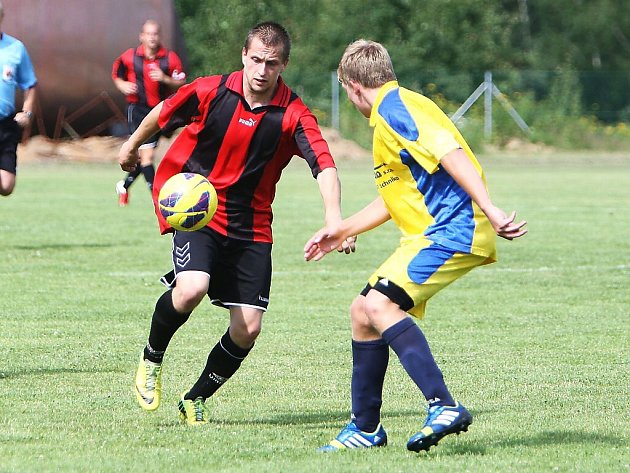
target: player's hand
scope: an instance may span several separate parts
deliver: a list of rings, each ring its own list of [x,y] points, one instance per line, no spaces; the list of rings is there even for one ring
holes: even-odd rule
[[[125,141],[121,147],[118,156],[118,161],[123,171],[130,172],[136,169],[140,158],[136,148],[131,145],[129,141]]]
[[[350,248],[348,243],[346,241],[346,236],[341,232],[339,228],[324,227],[313,235],[309,240],[304,247],[304,257],[306,261],[318,261],[324,257],[327,254],[335,249],[342,248],[344,243]]]
[[[25,128],[30,124],[31,120],[31,116],[28,114],[24,112],[19,112],[15,114],[14,120],[21,128]]]
[[[508,216],[501,209],[494,207],[486,213],[497,235],[508,240],[512,240],[525,235],[528,231],[525,227],[526,223],[525,219],[515,224],[516,215],[516,211],[514,211]]]
[[[135,83],[128,81],[127,81],[120,83],[119,88],[119,90],[125,95],[132,95],[137,93],[138,89],[137,85]]]
[[[158,82],[163,82],[164,80],[165,74],[159,67],[155,66],[150,68],[149,72],[149,76],[151,80]]]
[[[356,251],[356,244],[357,236],[349,236],[351,237],[347,237],[337,249],[338,252],[348,254],[352,253]]]

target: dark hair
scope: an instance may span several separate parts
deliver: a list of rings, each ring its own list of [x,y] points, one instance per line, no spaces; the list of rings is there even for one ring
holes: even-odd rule
[[[257,36],[265,46],[269,47],[282,46],[281,58],[285,64],[288,60],[290,55],[291,41],[288,33],[283,26],[275,22],[268,21],[259,23],[249,30],[243,47],[246,52],[249,48],[253,39]]]

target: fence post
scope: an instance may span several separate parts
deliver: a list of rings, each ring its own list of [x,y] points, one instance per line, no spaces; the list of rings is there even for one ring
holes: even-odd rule
[[[331,111],[331,118],[332,128],[338,131],[340,127],[339,94],[339,87],[340,85],[338,81],[337,72],[332,70],[331,75],[332,104]]]
[[[486,139],[490,139],[492,134],[492,90],[493,86],[492,77],[492,72],[486,71],[484,75],[484,85],[485,83],[484,92],[484,136]]]
[[[493,95],[507,111],[524,133],[531,137],[531,131],[526,123],[506,98],[502,94],[498,88],[493,84],[491,71],[486,71],[484,75],[484,80],[477,88],[459,108],[455,113],[451,115],[451,120],[455,123],[460,120],[469,108],[484,94],[484,137],[490,140],[492,133],[492,100]]]

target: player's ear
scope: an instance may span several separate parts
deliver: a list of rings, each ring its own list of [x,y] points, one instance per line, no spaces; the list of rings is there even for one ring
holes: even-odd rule
[[[361,96],[361,87],[359,83],[353,80],[349,80],[347,83],[353,93],[358,96]]]
[[[245,59],[247,55],[247,50],[248,49],[244,48],[242,50],[242,61],[244,67],[245,65]]]

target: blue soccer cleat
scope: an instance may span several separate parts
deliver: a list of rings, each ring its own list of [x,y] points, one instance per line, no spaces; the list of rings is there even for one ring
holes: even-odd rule
[[[422,429],[410,438],[407,444],[407,449],[411,451],[418,452],[423,450],[428,451],[430,447],[436,445],[444,436],[456,433],[458,436],[460,432],[466,432],[472,423],[472,416],[462,404],[456,403],[456,406],[445,406],[437,405],[429,407],[428,412],[428,416]]]
[[[364,448],[379,447],[387,445],[387,435],[381,424],[378,425],[374,432],[370,433],[363,432],[356,426],[354,422],[350,422],[330,443],[323,446],[318,449],[319,452],[332,452],[347,449]]]

